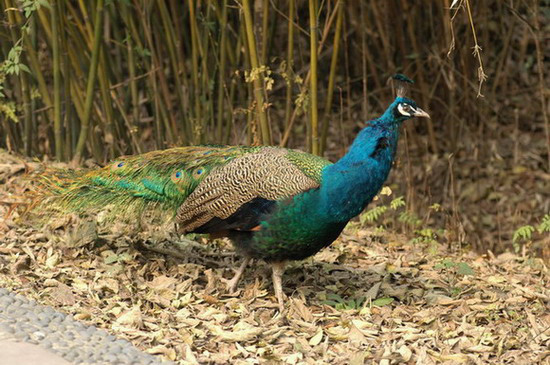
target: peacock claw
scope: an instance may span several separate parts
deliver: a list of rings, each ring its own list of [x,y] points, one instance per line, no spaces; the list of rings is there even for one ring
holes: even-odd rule
[[[221,279],[226,285],[227,291],[232,294],[236,291],[239,282],[248,264],[251,260],[250,258],[245,257],[238,269],[234,270],[235,271],[235,275],[230,279],[221,278]]]

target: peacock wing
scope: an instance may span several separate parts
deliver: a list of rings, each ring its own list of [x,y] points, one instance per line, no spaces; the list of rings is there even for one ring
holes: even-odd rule
[[[232,222],[231,229],[246,229],[251,227],[250,222],[256,220],[270,202],[280,201],[305,191],[319,187],[321,179],[321,171],[329,162],[319,157],[296,151],[273,147],[264,147],[254,152],[248,153],[212,170],[198,185],[178,209],[176,217],[184,232],[204,232],[213,233],[213,227],[221,227],[228,228],[227,224],[223,225],[211,223],[229,219],[240,210],[247,206],[246,214],[241,214],[243,220],[239,222]],[[204,230],[207,225],[212,230]]]

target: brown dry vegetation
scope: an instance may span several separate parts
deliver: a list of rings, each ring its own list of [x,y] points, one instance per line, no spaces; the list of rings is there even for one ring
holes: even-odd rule
[[[550,271],[542,260],[505,253],[497,256],[452,250],[427,242],[412,242],[408,236],[374,230],[357,222],[349,225],[343,235],[331,246],[305,262],[292,264],[285,274],[283,284],[288,299],[284,313],[279,313],[271,284],[269,267],[260,262],[249,267],[236,295],[228,295],[220,277],[229,277],[238,260],[225,240],[210,242],[199,238],[197,244],[172,236],[170,227],[145,225],[136,234],[136,227],[119,224],[109,227],[73,217],[51,220],[45,229],[38,230],[15,221],[19,215],[14,211],[0,228],[5,233],[0,249],[0,285],[70,314],[86,323],[95,325],[129,340],[142,350],[182,364],[393,364],[550,364]],[[4,169],[5,184],[0,195],[13,198],[20,195],[25,186],[17,172],[23,167],[12,162],[10,170]],[[179,258],[155,254],[141,248],[149,245],[172,250]],[[0,207],[0,215],[6,216],[9,209]]]
[[[415,5],[407,1],[243,1],[196,2],[160,1],[28,1],[4,0],[0,4],[3,17],[0,29],[1,82],[4,98],[0,98],[0,146],[12,151],[40,157],[48,155],[75,162],[88,156],[100,164],[120,155],[198,142],[239,144],[278,143],[304,149],[326,149],[325,155],[334,160],[344,153],[362,122],[380,114],[392,97],[387,77],[401,71],[417,81],[410,95],[433,116],[431,122],[417,121],[408,124],[400,151],[400,163],[392,175],[393,191],[404,196],[410,213],[422,218],[430,214],[428,207],[439,203],[444,213],[430,215],[433,225],[446,230],[443,243],[499,253],[512,248],[512,233],[522,225],[537,226],[550,210],[548,103],[548,47],[544,47],[550,27],[548,8],[543,1],[452,1],[425,1]],[[525,242],[527,251],[540,256],[546,252],[538,234]],[[317,62],[309,55],[317,48]],[[393,227],[410,230],[419,227]],[[35,9],[35,4],[50,4]]]

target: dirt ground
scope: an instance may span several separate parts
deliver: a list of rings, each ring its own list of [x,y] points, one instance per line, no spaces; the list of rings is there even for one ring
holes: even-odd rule
[[[350,224],[334,244],[308,260],[291,264],[285,273],[283,286],[288,299],[283,314],[277,309],[268,265],[255,261],[247,270],[236,294],[227,294],[221,277],[230,277],[240,260],[225,240],[208,241],[199,236],[194,243],[170,233],[171,226],[131,226],[120,223],[108,226],[74,217],[53,218],[44,229],[27,225],[14,207],[22,193],[21,161],[3,159],[3,182],[0,191],[0,287],[6,287],[129,340],[144,351],[184,364],[402,364],[550,364],[550,271],[542,260],[519,254],[483,255],[411,240],[409,236],[376,230],[356,222]],[[150,245],[175,251],[178,257],[159,254],[143,249]]]

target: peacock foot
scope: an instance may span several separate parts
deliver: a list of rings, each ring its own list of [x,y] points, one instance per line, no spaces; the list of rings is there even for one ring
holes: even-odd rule
[[[284,308],[284,294],[282,288],[282,276],[285,270],[286,262],[275,262],[271,264],[272,268],[272,277],[275,294],[278,302],[280,312],[283,312]]]
[[[226,285],[227,291],[230,293],[234,293],[241,278],[248,264],[251,260],[250,258],[245,257],[239,268],[235,270],[235,275],[230,279],[221,278],[221,279]]]

